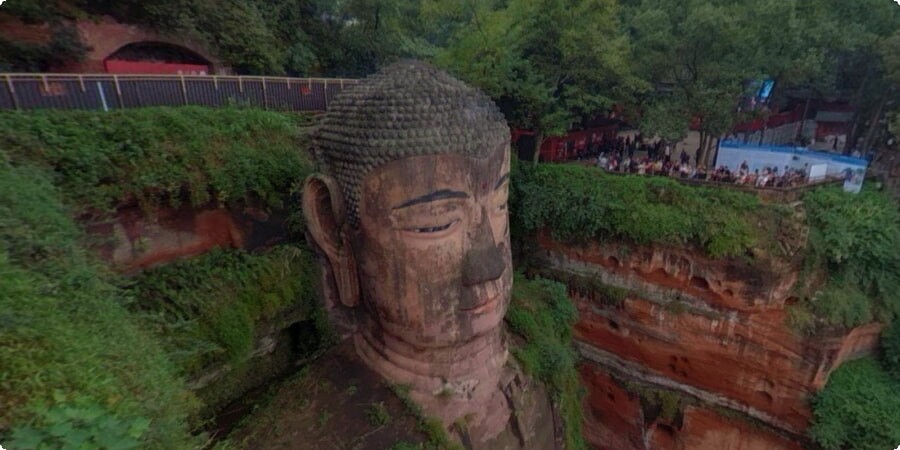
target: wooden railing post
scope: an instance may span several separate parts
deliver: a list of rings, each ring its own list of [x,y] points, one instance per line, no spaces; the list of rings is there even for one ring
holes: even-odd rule
[[[6,76],[6,81],[7,87],[13,102],[13,104],[16,110],[20,110],[20,105],[15,89],[14,85],[12,82],[11,77],[8,73]]]
[[[324,89],[323,87],[324,96],[325,108],[327,111],[328,107],[328,81],[326,78],[324,81]]]
[[[188,99],[187,92],[184,75],[181,75],[180,78],[181,87],[183,96],[183,99],[184,105],[188,105]]]
[[[124,109],[124,100],[123,100],[119,82],[118,77],[119,76],[114,75],[113,78],[117,95],[119,107],[123,109]]]
[[[264,99],[264,109],[268,109],[267,88],[266,82],[266,78],[262,76],[263,101]]]

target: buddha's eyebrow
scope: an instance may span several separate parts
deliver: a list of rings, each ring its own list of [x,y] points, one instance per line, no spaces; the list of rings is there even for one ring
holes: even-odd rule
[[[438,190],[422,196],[414,198],[394,207],[393,210],[409,207],[414,205],[439,200],[446,199],[463,198],[461,199],[469,198],[468,194],[464,192],[448,190],[447,188],[442,190]]]
[[[500,177],[498,181],[495,186],[495,190],[501,187],[503,183],[507,181],[508,180],[510,176],[509,172],[507,172],[507,173]]]

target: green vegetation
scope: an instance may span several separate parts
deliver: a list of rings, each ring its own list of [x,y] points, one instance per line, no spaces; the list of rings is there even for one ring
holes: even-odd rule
[[[49,28],[50,34],[49,42],[40,44],[14,41],[0,37],[0,71],[7,72],[31,72],[48,71],[64,64],[83,59],[89,49],[80,42],[77,31],[73,25],[52,24]],[[16,2],[21,4],[27,2]]]
[[[407,442],[399,442],[394,444],[386,450],[420,450],[422,447],[419,445],[411,444]]]
[[[745,255],[757,247],[774,248],[771,235],[757,225],[786,215],[775,205],[764,205],[754,195],[728,190],[685,186],[674,180],[658,177],[618,176],[604,173],[594,168],[575,165],[542,165],[531,167],[521,165],[514,174],[513,187],[515,204],[511,205],[513,228],[528,233],[548,228],[556,239],[570,242],[597,239],[603,241],[621,239],[639,244],[693,245],[703,249],[713,257]]]
[[[900,320],[895,320],[890,326],[886,328],[881,337],[882,355],[881,360],[886,370],[896,379],[900,382]]]
[[[118,285],[120,280],[92,257],[80,244],[82,233],[63,204],[60,192],[47,172],[31,167],[16,167],[0,162],[0,360],[4,362],[0,382],[0,430],[8,430],[9,435],[0,437],[0,441],[18,443],[11,448],[38,448],[32,443],[45,437],[51,439],[45,444],[119,438],[137,440],[147,448],[185,448],[197,445],[186,430],[186,418],[196,404],[184,390],[175,367],[166,357],[160,344],[142,329],[140,321],[128,312],[129,293]]]
[[[168,355],[186,375],[192,375],[214,363],[227,362],[238,365],[246,359],[252,349],[259,324],[282,316],[289,311],[295,311],[300,318],[314,315],[316,297],[314,289],[317,271],[316,261],[310,252],[290,245],[283,245],[258,256],[239,251],[216,250],[193,259],[175,262],[146,272],[134,278],[131,290],[136,300],[130,307],[142,317],[145,329],[151,330],[160,338]],[[328,330],[320,330],[320,336]]]
[[[558,282],[543,279],[527,280],[524,276],[516,275],[511,303],[505,319],[511,331],[524,338],[524,344],[511,349],[512,353],[528,372],[546,384],[561,412],[564,421],[566,449],[574,450],[587,448],[581,432],[582,416],[581,400],[583,392],[575,366],[577,356],[572,345],[572,328],[577,318],[577,311],[567,295],[566,287]]]
[[[426,442],[415,448],[422,448],[426,450],[462,450],[461,446],[451,440],[445,431],[443,425],[440,420],[435,418],[426,416],[419,405],[409,396],[409,387],[404,385],[387,384],[388,388],[400,399],[407,411],[417,422],[416,429],[426,435]],[[402,442],[394,445],[393,447],[405,448],[410,445]]]
[[[148,271],[132,281],[114,273],[88,250],[86,236],[73,218],[87,212],[108,212],[120,203],[135,199],[145,206],[174,205],[186,194],[196,206],[214,200],[232,207],[247,199],[277,206],[293,182],[310,170],[297,141],[306,118],[251,110],[159,109],[99,113],[56,111],[0,114],[0,362],[0,440],[14,448],[135,448],[200,448],[204,437],[191,435],[187,420],[204,405],[185,389],[184,378],[215,362],[239,363],[250,350],[258,320],[277,318],[289,308],[316,317],[312,309],[312,260],[310,252],[286,245],[263,255],[218,251],[198,259]]]
[[[887,322],[900,314],[900,211],[887,194],[867,189],[856,195],[845,193],[837,188],[823,188],[811,192],[804,198],[810,229],[805,271],[808,277],[819,277],[828,281],[818,292],[800,292],[807,300],[798,306],[800,311],[792,312],[793,323],[806,333],[813,333],[822,325],[834,327],[851,328],[877,319]],[[820,323],[812,319],[811,315],[819,319]]]
[[[643,409],[651,414],[645,414],[645,420],[651,421],[658,417],[665,422],[671,423],[677,419],[682,410],[685,405],[686,401],[679,392],[660,388],[654,388],[644,385],[626,381],[620,383],[630,392],[638,395],[641,398]]]
[[[30,164],[49,170],[68,203],[79,208],[104,212],[127,201],[135,200],[147,208],[162,204],[177,205],[187,195],[192,205],[202,205],[214,200],[221,204],[252,200],[271,206],[279,206],[293,181],[303,178],[312,168],[303,150],[302,134],[298,126],[308,123],[308,116],[283,114],[251,109],[184,107],[171,108],[147,108],[109,112],[65,111],[0,112],[0,160],[15,165]]]
[[[716,139],[740,121],[769,113],[765,110],[749,113],[734,106],[742,97],[754,94],[745,81],[766,78],[775,80],[774,99],[800,95],[813,99],[848,96],[859,109],[847,141],[848,149],[863,138],[863,151],[873,145],[883,117],[896,108],[900,61],[900,13],[890,0],[759,0],[755,1],[693,0],[486,0],[474,2],[449,2],[437,0],[252,0],[242,1],[194,0],[86,0],[48,1],[8,0],[3,10],[25,21],[57,26],[67,20],[109,15],[122,22],[158,29],[204,45],[225,64],[244,74],[360,77],[389,62],[404,57],[428,59],[485,90],[500,102],[514,127],[535,129],[538,138],[561,133],[621,104],[618,114],[641,126],[643,132],[677,142],[685,136],[693,119],[701,134],[701,154],[708,154]],[[0,45],[0,65],[25,70],[43,66],[50,52],[4,52]]]
[[[814,400],[814,416],[813,423],[809,431],[811,437],[818,445],[827,450],[837,449],[876,450],[894,448],[900,440],[900,417],[897,413],[900,409],[900,380],[890,377],[877,360],[866,358],[844,364],[832,374],[826,387]]]
[[[570,273],[565,271],[546,268],[530,269],[528,274],[534,274],[542,278],[553,280],[564,284],[568,289],[572,289],[580,295],[587,297],[602,304],[613,307],[621,306],[629,294],[629,290],[622,288],[605,284],[598,277],[592,276],[583,276]]]
[[[376,427],[387,425],[391,422],[391,416],[383,402],[376,403],[372,403],[366,407],[366,416],[371,426]]]

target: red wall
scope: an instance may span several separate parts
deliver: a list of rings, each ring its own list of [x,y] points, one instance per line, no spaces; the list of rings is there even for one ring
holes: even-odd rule
[[[109,59],[105,61],[105,68],[107,73],[120,74],[173,74],[196,75],[204,75],[210,73],[209,66],[205,65],[156,62],[116,60],[117,59]]]

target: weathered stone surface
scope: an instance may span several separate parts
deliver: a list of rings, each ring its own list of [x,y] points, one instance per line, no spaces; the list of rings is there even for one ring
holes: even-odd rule
[[[585,363],[580,366],[582,381],[588,389],[589,395],[585,402],[585,437],[591,445],[600,450],[801,450],[803,446],[769,428],[739,419],[726,417],[705,406],[687,405],[681,410],[676,420],[668,421],[658,418],[646,419],[639,395],[629,392],[602,368],[592,363]]]
[[[540,265],[566,273],[592,277],[610,285],[628,288],[627,298],[619,304],[608,304],[570,290],[581,315],[576,327],[577,344],[583,356],[624,377],[681,392],[703,403],[730,409],[802,440],[812,413],[807,399],[825,384],[829,373],[844,361],[870,352],[876,347],[881,326],[872,323],[842,335],[804,340],[787,327],[784,305],[791,303],[790,291],[797,278],[796,271],[756,269],[740,261],[714,260],[691,250],[655,247],[629,247],[594,244],[576,247],[563,245],[541,236]],[[742,437],[747,430],[730,428],[704,431],[705,435],[719,433],[720,447],[658,447],[663,448],[761,448]],[[634,442],[646,442],[646,435],[627,434],[612,441],[600,421],[587,427],[593,443],[618,442],[613,448],[644,448],[629,446]],[[592,418],[614,405],[594,391],[589,409]],[[717,426],[729,427],[727,423],[696,412],[694,429]],[[673,438],[678,445],[701,445],[706,437],[684,438],[677,429]],[[635,429],[641,423],[630,416],[613,420],[628,429]],[[617,399],[621,396],[604,382],[593,383]],[[628,402],[620,399],[618,404],[627,409]],[[666,439],[660,433],[659,444]]]
[[[195,208],[185,205],[179,208],[160,208],[148,213],[135,206],[126,206],[119,208],[111,220],[103,222],[90,222],[85,224],[88,232],[100,241],[97,246],[100,256],[125,272],[129,272],[150,267],[177,259],[203,254],[214,248],[239,248],[247,250],[273,245],[285,239],[284,216],[279,212],[267,213],[260,209],[249,207],[239,210],[222,209],[214,206]]]
[[[803,446],[790,440],[762,429],[756,428],[741,420],[728,419],[709,409],[690,406],[684,410],[683,424],[680,428],[674,429],[668,426],[655,425],[649,432],[649,448],[663,450],[700,450],[704,449],[717,450],[803,450]]]
[[[325,261],[325,306],[353,339],[357,354],[366,365],[391,382],[410,386],[409,396],[430,416],[438,417],[469,449],[546,448],[554,433],[552,415],[543,391],[507,365],[508,349],[501,325],[510,300],[512,267],[507,205],[510,164],[509,130],[497,107],[482,93],[419,61],[402,61],[389,66],[338,96],[333,102],[314,140],[314,154],[324,173],[308,177],[304,187],[303,204],[309,235]]]

